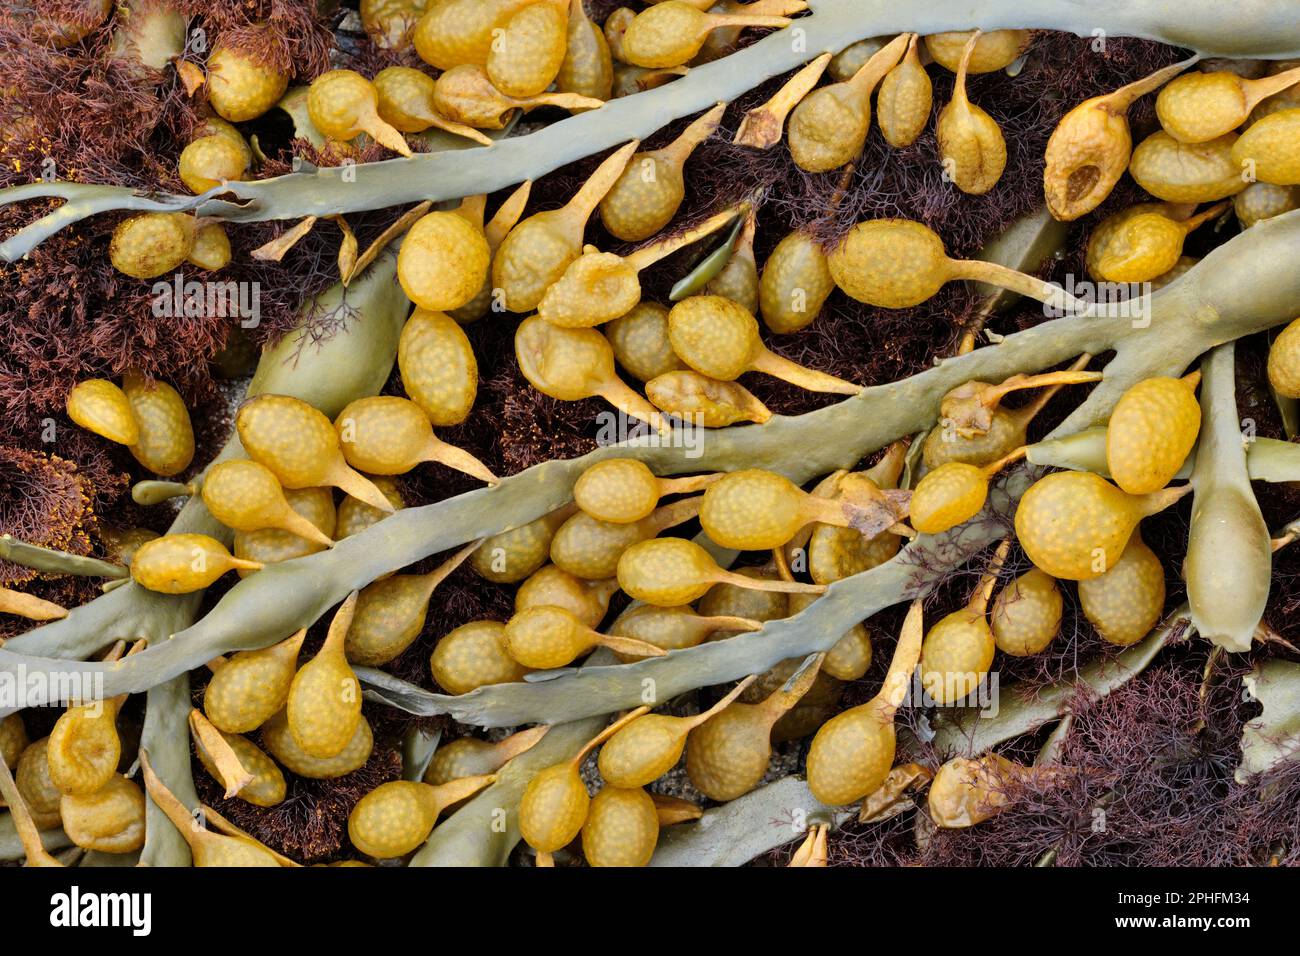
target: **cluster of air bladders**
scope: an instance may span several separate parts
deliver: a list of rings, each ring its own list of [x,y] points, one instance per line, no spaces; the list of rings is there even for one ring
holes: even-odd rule
[[[230,795],[265,808],[286,798],[284,773],[335,779],[366,764],[374,745],[355,668],[387,665],[421,635],[437,586],[464,562],[489,582],[517,585],[512,618],[461,625],[435,643],[430,671],[447,695],[475,700],[606,648],[633,675],[714,643],[762,641],[771,621],[817,618],[822,593],[988,514],[991,486],[1022,459],[1069,468],[1019,484],[1014,537],[1033,566],[998,586],[1010,539],[998,546],[968,604],[925,627],[919,601],[909,611],[878,695],[839,712],[840,692],[872,664],[871,633],[851,620],[817,648],[745,677],[711,707],[686,717],[634,709],[529,778],[519,797],[517,828],[543,865],[579,837],[590,865],[645,865],[663,826],[698,818],[699,808],[645,790],[679,764],[706,798],[728,802],[760,786],[775,741],[812,735],[806,773],[813,798],[830,806],[866,802],[930,780],[929,813],[939,826],[971,826],[1004,808],[1011,784],[1069,772],[983,755],[931,769],[895,762],[894,718],[917,672],[929,704],[957,705],[983,685],[997,657],[1040,654],[1060,635],[1064,582],[1074,582],[1082,612],[1106,642],[1129,646],[1149,633],[1165,611],[1165,569],[1140,535],[1139,522],[1195,490],[1198,512],[1183,569],[1196,628],[1227,650],[1248,650],[1267,601],[1270,541],[1248,483],[1298,473],[1284,447],[1243,450],[1234,403],[1232,345],[1210,346],[1295,318],[1295,283],[1259,281],[1238,311],[1224,294],[1234,279],[1181,255],[1187,233],[1233,210],[1242,227],[1274,236],[1255,250],[1294,250],[1300,182],[1300,65],[1229,61],[1188,72],[1189,60],[1072,109],[1049,141],[1043,185],[1048,211],[1062,221],[1093,211],[1126,170],[1154,199],[1109,217],[1092,234],[1086,266],[1097,281],[1150,283],[1173,298],[1144,338],[1099,314],[1049,345],[1031,330],[923,373],[929,389],[857,450],[886,450],[869,470],[747,467],[745,447],[762,445],[762,431],[741,431],[712,471],[665,478],[692,465],[632,445],[625,456],[597,453],[561,475],[571,498],[470,542],[429,574],[373,574],[337,609],[322,649],[300,664],[304,627],[213,653],[202,705],[187,717],[197,756]],[[373,381],[342,396],[308,374],[260,373],[236,417],[237,440],[189,485],[140,485],[139,500],[189,493],[208,515],[161,537],[134,528],[112,534],[110,556],[148,593],[195,595],[230,569],[253,579],[359,534],[400,543],[396,476],[435,460],[497,486],[484,464],[432,433],[470,418],[479,375],[463,325],[502,309],[527,315],[515,334],[518,366],[534,388],[563,401],[599,396],[665,434],[682,418],[714,428],[773,417],[736,379],[754,370],[866,406],[875,391],[792,363],[762,344],[758,318],[777,336],[807,328],[835,288],[874,308],[914,307],[954,279],[980,280],[1075,312],[1088,308],[1054,287],[996,262],[954,260],[925,225],[888,219],[860,222],[829,251],[798,229],[782,239],[760,271],[752,253],[758,210],[748,201],[674,233],[688,157],[721,122],[720,103],[658,151],[630,143],[610,155],[564,207],[526,216],[527,182],[487,218],[485,195],[403,217],[395,263],[377,247],[343,269],[382,318]],[[345,156],[367,138],[409,156],[405,135],[434,128],[482,143],[517,108],[597,109],[610,96],[659,85],[728,50],[745,26],[783,27],[803,3],[703,4],[669,0],[592,25],[579,2],[445,0],[423,15],[394,0],[361,5],[376,43],[413,46],[441,75],[395,66],[370,79],[338,69],[315,80],[305,96],[311,127]],[[925,59],[957,73],[956,91],[938,115],[938,154],[956,188],[977,195],[996,187],[1007,151],[996,121],[966,96],[966,75],[1011,68],[1031,41],[1027,30],[870,40],[813,61],[743,123],[736,141],[768,149],[785,133],[794,163],[813,173],[851,165],[871,131],[871,106],[890,146],[911,145],[933,108]],[[125,774],[116,720],[124,695],[70,706],[48,738],[29,743],[20,714],[0,722],[0,787],[30,863],[54,863],[39,835],[58,826],[83,850],[130,854],[146,844],[146,793],[183,836],[197,865],[293,865],[204,807],[204,828],[141,752],[143,789]],[[494,743],[464,737],[438,748],[421,779],[385,783],[358,802],[348,823],[354,849],[372,859],[402,857],[424,845],[443,810],[463,804],[548,734],[540,724]],[[187,409],[168,385],[83,381],[68,395],[67,414],[165,478],[187,470],[195,450]],[[208,62],[214,115],[180,156],[181,178],[196,194],[245,176],[254,156],[236,126],[279,103],[289,80],[220,45]],[[188,261],[219,270],[231,254],[222,226],[181,213],[146,213],[119,224],[109,254],[123,274],[149,279]],[[643,299],[638,274],[673,252],[729,228],[724,246],[675,289],[671,306]],[[1051,442],[1027,444],[1029,422],[1063,385],[1099,385]],[[1300,397],[1300,319],[1273,340],[1267,374],[1281,401]],[[1160,129],[1133,149],[1124,113],[1137,97],[1156,90]],[[1213,313],[1174,349],[1156,342],[1186,316],[1180,289]],[[615,238],[650,242],[623,256],[583,243],[594,212]],[[3,591],[0,610],[49,621],[67,612],[25,595]],[[115,644],[101,660],[127,674],[151,658],[144,641]],[[766,564],[731,572],[721,550],[769,552]],[[395,354],[407,398],[375,395]],[[602,789],[592,799],[578,769],[597,746]],[[796,860],[824,863],[826,831],[818,828]],[[697,518],[710,545],[662,533]],[[416,311],[374,290],[394,274]],[[611,599],[621,589],[634,603],[602,631]],[[1090,357],[1112,347],[1119,355],[1103,372],[1085,370]],[[1036,389],[1031,402],[1007,409],[1004,395]],[[616,365],[644,384],[644,397],[618,377]],[[15,646],[42,648],[39,630]]]

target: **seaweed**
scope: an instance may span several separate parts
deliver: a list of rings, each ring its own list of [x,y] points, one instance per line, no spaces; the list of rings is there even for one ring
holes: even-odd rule
[[[265,645],[320,617],[349,590],[482,536],[522,524],[566,502],[581,468],[609,454],[635,455],[663,474],[747,465],[773,468],[800,482],[865,459],[890,441],[931,427],[942,395],[960,383],[1055,367],[1082,353],[1103,356],[1104,382],[1055,424],[1047,445],[1087,436],[1129,385],[1150,375],[1178,374],[1209,349],[1289,319],[1298,287],[1273,264],[1293,257],[1300,221],[1293,212],[1234,237],[1173,285],[1142,302],[1152,321],[1145,327],[1116,305],[1053,321],[1031,304],[994,316],[984,294],[954,286],[914,311],[864,310],[835,296],[819,323],[782,351],[818,369],[863,371],[870,388],[838,405],[768,384],[755,389],[780,414],[768,424],[709,434],[700,460],[644,439],[601,448],[595,403],[558,403],[528,389],[511,361],[509,320],[490,319],[470,328],[483,371],[480,407],[499,427],[468,424],[446,434],[510,478],[489,490],[431,468],[401,482],[416,505],[329,551],[272,568],[205,598],[165,598],[129,585],[77,608],[67,620],[16,637],[0,654],[0,666],[104,674],[107,693],[149,691],[146,731],[160,773],[187,803],[190,768],[174,737],[187,671],[222,653]],[[843,0],[821,0],[801,23],[813,52],[788,50],[779,33],[748,43],[723,70],[704,66],[667,86],[499,143],[488,164],[439,153],[361,165],[357,182],[342,188],[334,154],[291,143],[319,169],[289,174],[282,151],[270,166],[283,174],[202,197],[166,196],[176,177],[136,141],[99,144],[101,168],[0,193],[0,223],[19,229],[0,249],[15,277],[21,309],[33,319],[50,307],[77,343],[77,355],[13,346],[36,374],[0,376],[0,397],[15,410],[14,446],[31,443],[31,421],[56,409],[68,384],[90,371],[112,374],[132,365],[174,381],[199,404],[216,397],[207,364],[225,330],[198,322],[169,338],[142,317],[147,300],[123,290],[95,254],[108,229],[102,217],[62,232],[81,215],[144,208],[193,209],[228,220],[243,251],[281,232],[283,220],[347,211],[365,235],[381,229],[379,210],[410,201],[488,191],[545,173],[535,195],[545,209],[589,163],[585,157],[641,132],[655,142],[723,92],[732,97],[726,132],[780,77],[821,48],[890,29],[889,15],[863,16]],[[889,623],[894,605],[917,593],[945,602],[963,585],[970,560],[1006,533],[1015,501],[1036,472],[1020,467],[1003,476],[985,513],[953,534],[918,539],[886,565],[838,583],[808,611],[750,635],[619,668],[606,662],[456,697],[430,693],[424,643],[419,641],[386,672],[362,670],[372,712],[385,714],[394,731],[456,720],[483,727],[565,722],[548,735],[552,763],[589,736],[593,720],[640,701],[645,679],[662,699],[739,678],[822,646],[865,614]],[[855,169],[845,202],[831,203],[835,178],[794,171],[783,147],[759,153],[710,139],[691,162],[710,171],[691,183],[683,229],[720,205],[759,194],[767,222],[810,227],[830,246],[858,219],[903,214],[939,229],[954,254],[968,255],[1034,208],[1042,144],[1065,104],[1177,54],[1171,48],[1128,40],[1073,71],[1053,68],[1077,40],[1053,33],[1040,40],[1016,83],[999,73],[971,80],[1013,141],[1010,171],[1023,186],[992,201],[962,199],[936,178],[931,127],[915,146],[889,157],[874,143]],[[283,388],[330,412],[356,395],[400,391],[391,353],[406,306],[383,259],[349,290],[324,290],[336,230],[316,230],[279,265],[241,266],[240,276],[275,276],[285,293],[258,341],[288,337],[266,355],[249,393]],[[1064,714],[1053,739],[1057,755],[1084,762],[1108,718],[1118,727],[1132,686],[1155,687],[1185,705],[1187,669],[1138,673],[1181,634],[1181,610],[1145,642],[1125,652],[1098,653],[1073,615],[1054,655],[1026,664],[1001,721],[980,721],[973,737],[951,721],[926,753],[1017,746]],[[1102,847],[1089,848],[1076,812],[1115,787],[1130,752],[1119,747],[1115,763],[1086,776],[1087,793],[1060,787],[1025,795],[988,832],[1027,816],[1024,833],[1008,832],[1006,862],[1030,863],[1048,851],[1062,862],[1160,858],[1138,821]],[[298,782],[286,806],[270,813],[215,803],[256,837],[310,861],[335,855],[351,802],[400,768],[396,751],[385,745],[355,779],[325,786]],[[28,465],[52,484],[23,492],[13,513],[24,538],[81,554],[93,551],[92,534],[40,527],[28,503],[79,488],[79,510],[61,503],[52,520],[93,530],[92,501],[111,504],[124,487],[123,462],[86,449],[85,471],[52,456]],[[324,68],[328,26],[296,4],[209,4],[212,24],[251,43],[267,63],[293,63],[305,79]],[[515,803],[535,763],[521,757],[504,778],[437,829],[415,862],[506,862],[518,832],[489,830],[475,813]],[[1185,790],[1189,802],[1234,799],[1240,827],[1269,827],[1224,780],[1224,709],[1210,711],[1203,698],[1201,712],[1170,708],[1162,727],[1195,713],[1217,725],[1160,762],[1158,784]],[[159,141],[182,135],[196,117],[171,78],[129,89],[92,61],[102,36],[84,43],[77,90],[102,90],[107,110],[154,108],[144,135]],[[882,840],[867,850],[832,841],[832,860],[941,863],[964,860],[979,839],[906,827],[906,815],[886,822]],[[1177,24],[1151,27],[1125,11],[1111,11],[1112,27],[1211,49],[1201,30],[1221,22],[1218,9],[1193,0]],[[1247,477],[1288,481],[1295,472],[1290,446],[1255,444],[1236,463],[1236,488],[1254,505]],[[454,577],[445,588],[448,621],[509,611],[506,592]],[[112,637],[145,634],[165,641],[113,668],[75,662]],[[1287,31],[1236,25],[1237,53],[1295,52]],[[798,834],[750,829],[738,845],[715,858],[739,864]],[[662,860],[674,860],[674,844],[705,843],[738,801],[665,839]],[[127,305],[121,319],[87,335],[86,297]],[[362,369],[340,382],[340,364],[319,357],[362,335]],[[1224,855],[1232,814],[1225,812],[1187,858]],[[932,366],[987,323],[1021,330]],[[1157,523],[1161,554],[1175,554],[1186,539],[1185,518],[1173,515]],[[796,779],[753,794],[760,809],[789,799],[808,810]],[[1052,830],[1031,821],[1054,801],[1070,797],[1076,813]],[[1045,26],[1071,26],[1074,13],[1063,0],[1048,0],[1038,12]],[[684,254],[646,283],[659,296],[691,263]],[[177,529],[216,528],[200,502],[189,502]],[[146,857],[175,863],[183,850],[161,832]],[[344,52],[358,66],[397,61],[357,43]],[[994,3],[982,26],[1009,25],[1021,13]],[[969,26],[942,10],[927,14],[926,30]],[[1068,257],[1033,271],[1081,274],[1077,261]],[[1172,806],[1164,821],[1182,836],[1186,820]],[[1231,371],[1220,370],[1219,402],[1233,392]],[[61,198],[67,203],[51,218],[29,222]],[[216,412],[204,426],[216,437],[226,424]],[[210,782],[200,779],[198,795],[217,800]]]

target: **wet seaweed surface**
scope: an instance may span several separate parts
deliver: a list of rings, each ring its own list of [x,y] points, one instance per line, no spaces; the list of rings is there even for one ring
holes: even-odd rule
[[[1254,713],[1239,691],[1250,664],[1287,650],[1271,644],[1239,657],[1212,655],[1208,644],[1194,640],[1166,650],[1159,664],[1101,700],[1080,692],[1058,758],[1076,772],[1052,784],[1015,785],[1013,809],[970,831],[935,831],[915,809],[874,824],[849,824],[830,841],[831,865],[1031,865],[1047,858],[1066,865],[1238,865],[1299,862],[1293,824],[1300,811],[1300,765],[1243,785],[1233,782],[1242,725]],[[115,218],[101,216],[53,237],[23,261],[0,266],[0,531],[78,554],[104,554],[103,528],[167,527],[172,511],[133,505],[128,485],[143,476],[129,454],[77,429],[62,411],[67,392],[78,380],[138,369],[176,385],[190,406],[199,442],[192,473],[205,466],[229,434],[231,390],[214,361],[233,333],[229,318],[157,316],[149,287],[115,274],[105,252]],[[951,256],[969,256],[1042,200],[1043,149],[1058,120],[1071,106],[1184,57],[1185,50],[1140,41],[1038,34],[1018,75],[971,76],[968,95],[998,121],[1009,145],[1007,168],[998,187],[983,197],[966,196],[944,180],[936,156],[934,117],[913,147],[893,151],[873,132],[837,202],[840,173],[808,174],[795,167],[784,143],[762,152],[730,144],[743,113],[770,97],[786,78],[776,78],[729,105],[718,133],[699,147],[686,166],[687,194],[675,230],[744,199],[758,204],[757,262],[791,229],[808,228],[829,247],[862,218],[918,219],[941,235]],[[141,74],[113,61],[104,31],[58,53],[31,41],[21,21],[0,10],[0,89],[19,91],[0,98],[0,186],[42,177],[182,192],[175,160],[204,112],[204,92],[189,97],[174,71]],[[597,446],[602,401],[560,402],[534,391],[517,371],[512,338],[520,317],[492,313],[466,328],[480,367],[478,399],[468,422],[438,433],[505,476],[550,459],[577,457]],[[953,282],[920,307],[898,310],[871,309],[835,291],[815,324],[793,336],[764,335],[771,349],[797,362],[868,386],[903,378],[952,353],[981,306],[970,287]],[[399,775],[401,737],[416,725],[454,738],[472,729],[367,704],[377,746],[366,766],[338,781],[289,780],[289,798],[270,810],[223,798],[216,783],[194,762],[199,797],[268,845],[308,864],[347,857],[346,816],[364,792]],[[416,65],[414,54],[385,52],[306,4],[279,1],[183,3],[187,12],[305,82],[334,64],[372,74],[390,64]],[[270,344],[298,323],[300,306],[336,281],[340,230],[322,222],[279,263],[254,260],[248,254],[293,224],[263,223],[232,229],[233,263],[223,277],[255,285],[261,292],[259,325],[244,332],[254,345]],[[429,654],[439,638],[467,621],[510,616],[514,589],[485,582],[464,566],[440,586],[421,636],[385,669],[430,688]],[[999,658],[999,679],[1025,696],[1074,677],[1081,663],[1118,652],[1095,636],[1069,587],[1061,635],[1045,653],[1026,659]],[[1238,345],[1238,408],[1266,437],[1286,437],[1263,374],[1267,342],[1259,335]],[[1166,566],[1167,611],[1184,600],[1178,567],[1187,541],[1190,501],[1145,521],[1142,534]],[[1294,547],[1278,553],[1266,622],[1284,639],[1300,642],[1300,555]],[[1066,249],[1039,271],[1045,279],[1081,275],[1085,243],[1096,222],[1145,195],[1126,178],[1101,208],[1072,225]],[[288,171],[294,153],[322,166],[339,160],[297,139],[281,114],[256,123],[267,175]],[[0,561],[0,581],[71,607],[98,594],[95,580],[44,577]],[[408,506],[432,503],[478,487],[473,478],[427,463],[398,482]],[[862,703],[878,690],[904,609],[894,608],[873,617],[874,664],[866,677],[847,686],[842,705]],[[778,414],[797,415],[836,400],[751,373],[740,381]],[[537,181],[529,212],[562,206],[603,156],[595,156]],[[988,552],[948,578],[926,601],[929,622],[965,603],[983,570]],[[641,276],[646,297],[660,302],[701,253],[685,249]],[[1288,485],[1255,485],[1270,528],[1296,518],[1300,493]],[[1029,302],[992,318],[990,332],[1007,334],[1043,322],[1042,308]],[[1032,425],[1031,441],[1061,421],[1086,391],[1065,388]],[[363,246],[401,212],[389,210],[348,218]],[[0,234],[8,234],[51,208],[30,204],[0,208]],[[801,773],[807,741],[779,745],[776,766]],[[1151,96],[1130,111],[1135,141],[1154,125]],[[1187,253],[1198,256],[1230,234],[1206,229],[1189,241]],[[932,66],[936,107],[950,99],[954,77]],[[587,238],[602,249],[628,251],[594,219]],[[679,771],[653,788],[700,799]],[[1010,744],[1006,754],[1030,762],[1043,734]],[[1025,570],[1029,561],[1013,547],[998,586]],[[666,126],[644,145],[657,148],[679,134],[690,118]],[[35,710],[26,716],[32,737],[55,713]],[[900,722],[923,734],[924,714],[905,710]],[[790,845],[757,862],[781,866],[794,850]],[[222,581],[204,597],[206,610],[232,585]],[[618,4],[602,0],[587,6],[600,19]],[[317,623],[304,649],[314,653],[325,630]],[[24,629],[9,618],[0,622],[0,638]],[[198,703],[207,674],[195,671],[191,683]],[[445,556],[435,556],[408,571],[428,571]],[[384,391],[404,394],[396,372]],[[74,0],[51,0],[51,8],[74,10]]]

